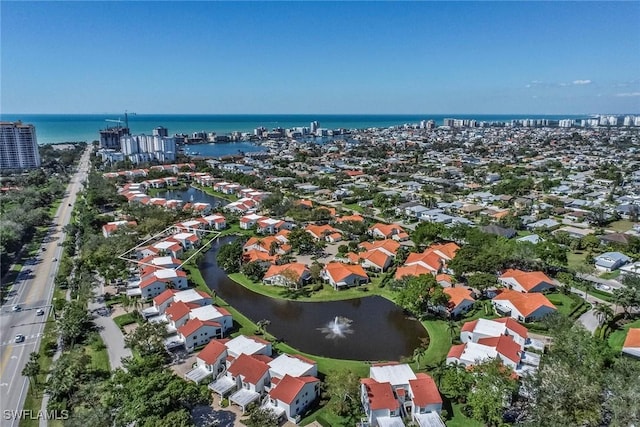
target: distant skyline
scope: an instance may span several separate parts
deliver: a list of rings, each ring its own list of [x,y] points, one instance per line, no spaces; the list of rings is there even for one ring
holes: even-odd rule
[[[98,2],[36,2],[0,1],[0,111],[5,114],[20,113],[82,114],[133,111],[142,114],[531,114],[640,113],[640,2],[203,2]]]

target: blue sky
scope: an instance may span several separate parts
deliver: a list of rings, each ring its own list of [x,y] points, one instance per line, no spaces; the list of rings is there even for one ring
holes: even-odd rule
[[[16,2],[0,1],[1,30],[0,109],[6,113],[93,113],[133,111],[140,113],[378,113],[401,114],[415,113],[538,114],[640,113],[640,2],[196,2]]]

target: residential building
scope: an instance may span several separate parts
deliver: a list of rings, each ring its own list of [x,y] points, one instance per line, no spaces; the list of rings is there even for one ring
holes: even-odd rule
[[[0,122],[0,170],[25,169],[32,169],[40,167],[41,163],[37,142],[36,129],[32,124],[24,124],[20,121],[15,122]]]
[[[498,281],[505,287],[520,292],[543,292],[549,290],[555,289],[555,285],[549,277],[541,271],[527,272],[515,269],[507,269],[502,275],[498,277]]]
[[[496,311],[500,314],[509,316],[518,321],[525,322],[538,321],[547,315],[558,311],[555,307],[543,294],[537,293],[523,293],[513,290],[503,289],[493,298],[492,303]]]

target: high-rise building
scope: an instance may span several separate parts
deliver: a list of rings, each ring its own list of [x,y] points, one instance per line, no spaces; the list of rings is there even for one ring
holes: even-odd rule
[[[160,126],[153,129],[153,136],[166,137],[168,137],[168,129],[164,127]]]
[[[311,134],[315,134],[319,127],[319,125],[318,121],[312,121],[310,124],[310,132]]]
[[[121,145],[120,141],[122,137],[130,135],[129,128],[123,127],[112,127],[100,131],[100,141],[99,148],[119,149]]]
[[[27,169],[40,167],[41,161],[39,154],[35,127],[30,124],[24,124],[20,121],[15,122],[0,122],[0,169]]]

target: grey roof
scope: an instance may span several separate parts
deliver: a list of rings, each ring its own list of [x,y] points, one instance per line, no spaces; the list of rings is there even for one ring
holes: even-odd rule
[[[510,228],[505,228],[498,226],[494,224],[491,224],[486,226],[480,227],[481,231],[489,234],[493,234],[508,238],[514,237],[517,234],[515,230]]]

